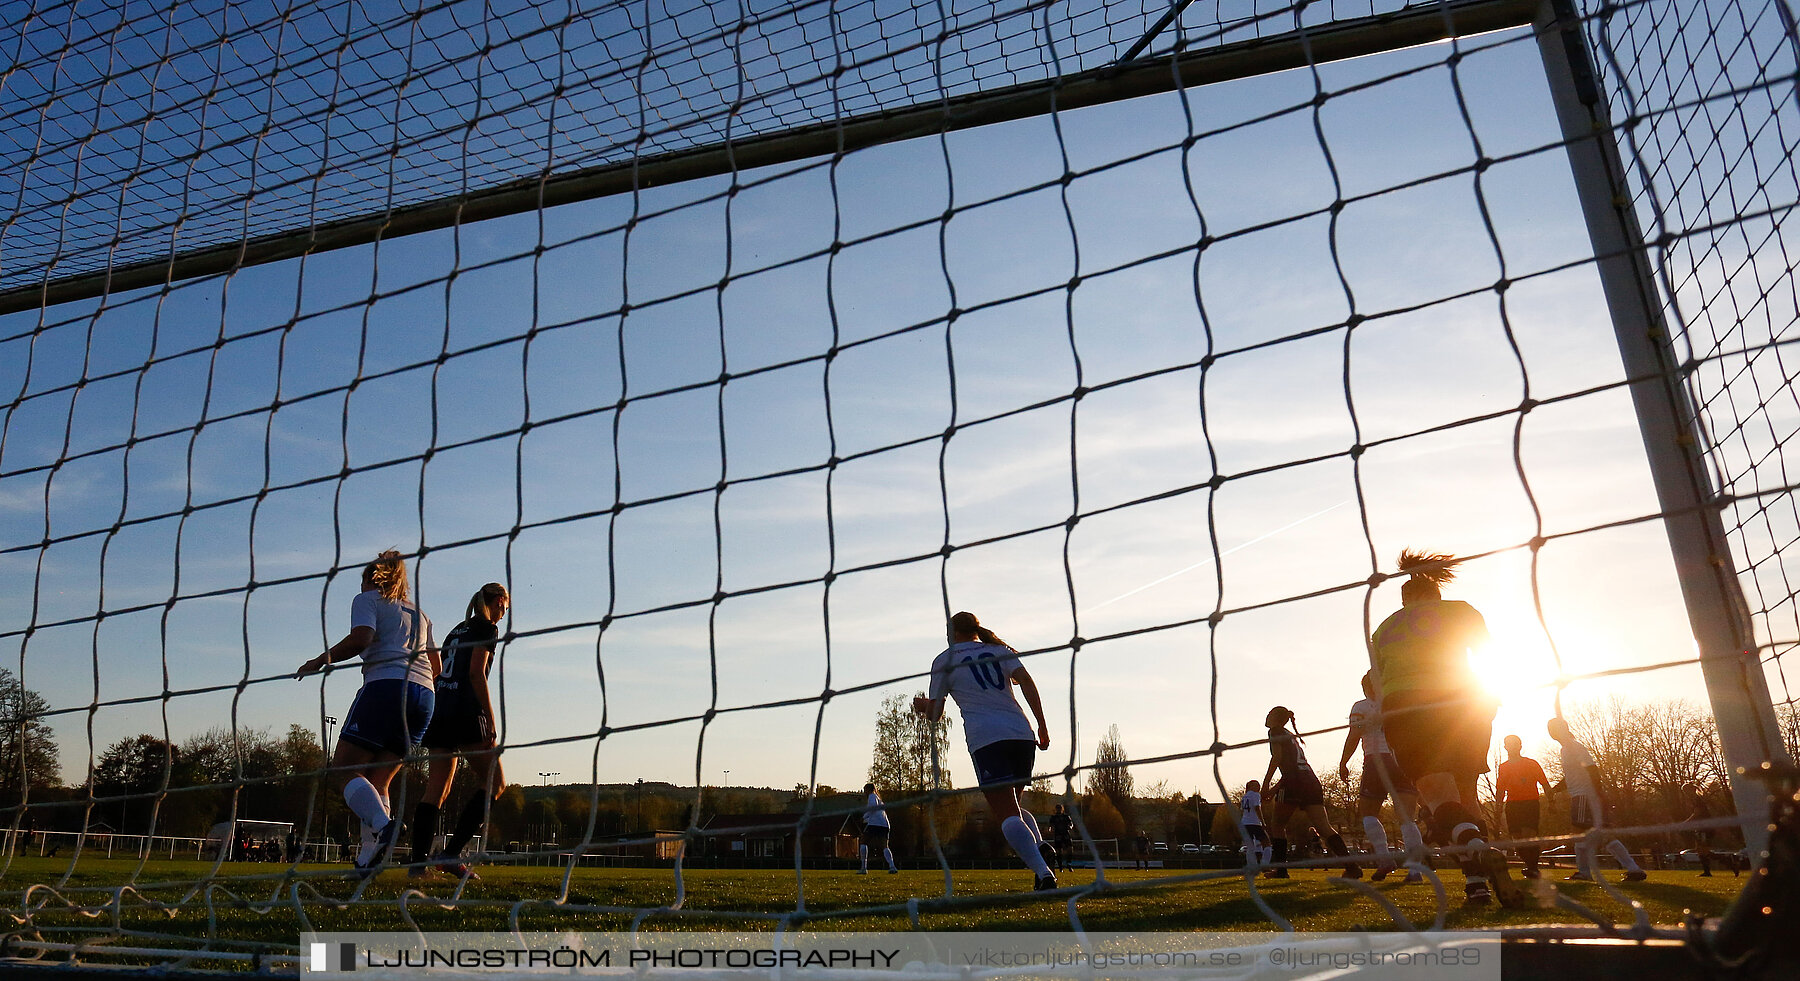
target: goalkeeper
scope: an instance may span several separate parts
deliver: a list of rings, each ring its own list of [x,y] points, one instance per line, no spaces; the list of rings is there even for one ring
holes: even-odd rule
[[[1505,857],[1486,843],[1488,833],[1477,814],[1480,810],[1476,791],[1479,775],[1488,770],[1487,757],[1497,703],[1483,693],[1467,662],[1470,649],[1488,640],[1488,629],[1480,613],[1466,602],[1443,600],[1440,585],[1454,580],[1455,557],[1404,550],[1399,559],[1399,571],[1408,575],[1401,589],[1402,609],[1389,616],[1375,631],[1370,646],[1378,681],[1383,733],[1402,771],[1412,777],[1438,839],[1459,848],[1459,862],[1466,876],[1465,897],[1470,905],[1485,905],[1495,898],[1508,907],[1524,905],[1525,895],[1509,877]]]

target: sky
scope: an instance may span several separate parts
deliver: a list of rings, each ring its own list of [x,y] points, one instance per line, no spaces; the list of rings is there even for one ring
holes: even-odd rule
[[[1044,697],[1053,741],[1039,771],[1085,763],[1111,724],[1138,765],[1135,780],[1216,798],[1267,763],[1260,745],[1205,757],[1207,746],[1258,741],[1269,705],[1290,705],[1304,730],[1341,725],[1367,664],[1365,633],[1398,606],[1397,585],[1362,586],[1407,546],[1475,556],[1446,594],[1481,609],[1494,635],[1475,667],[1506,698],[1496,728],[1539,746],[1561,674],[1567,700],[1684,698],[1704,704],[1697,667],[1593,680],[1591,672],[1692,658],[1694,649],[1659,523],[1637,430],[1534,44],[1508,33],[1469,40],[1453,74],[1441,44],[1319,68],[1329,98],[1312,113],[1313,73],[1302,70],[878,147],[826,161],[710,179],[286,261],[150,293],[0,317],[0,392],[12,393],[1,454],[0,659],[50,702],[68,783],[113,741],[142,731],[179,738],[218,724],[326,729],[349,708],[355,671],[297,682],[283,676],[346,632],[360,565],[390,546],[413,554],[415,594],[443,637],[482,582],[506,581],[515,599],[495,677],[512,781],[860,785],[883,698],[922,690],[949,611],[970,610],[1021,652]],[[972,781],[958,729],[947,766],[957,785]],[[1341,745],[1331,733],[1310,741],[1316,762]]]

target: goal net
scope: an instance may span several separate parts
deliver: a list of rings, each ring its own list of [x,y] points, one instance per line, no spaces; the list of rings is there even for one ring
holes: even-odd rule
[[[1795,380],[1796,31],[1788,0],[1181,0],[1175,3],[471,0],[26,3],[0,14],[0,511],[1,893],[23,956],[161,964],[293,958],[301,930],[483,923],[501,930],[685,925],[1081,929],[1084,910],[1119,928],[1294,925],[1295,907],[1243,866],[1234,808],[1269,760],[1265,712],[1292,709],[1341,830],[1360,837],[1354,787],[1332,772],[1376,624],[1400,606],[1394,556],[1410,546],[1464,558],[1448,594],[1480,609],[1493,636],[1472,664],[1501,706],[1493,728],[1557,769],[1545,722],[1562,717],[1597,756],[1613,833],[1652,866],[1759,853],[1767,794],[1735,769],[1788,758],[1800,736],[1788,654],[1800,641],[1794,548],[1800,516],[1783,450],[1800,426]],[[485,879],[354,874],[360,832],[330,758],[359,685],[355,661],[296,681],[298,666],[346,637],[365,564],[395,548],[440,642],[487,581],[511,590],[489,681],[506,779],[467,855]],[[1042,698],[1049,738],[1026,809],[1069,808],[1076,868],[1039,904],[978,791],[959,720],[933,735],[909,721],[951,614],[968,609],[1017,649]],[[1344,888],[1335,925],[1444,925],[1459,897]],[[892,806],[900,876],[851,887],[867,779]],[[1541,914],[1571,931],[1655,920],[1610,881]],[[391,812],[411,823],[427,779],[416,755],[392,783]],[[1555,814],[1533,840],[1551,851],[1591,839]],[[1187,904],[1177,921],[1131,917],[1131,896]],[[477,789],[460,777],[442,807],[445,828]],[[766,871],[747,892],[724,869]]]

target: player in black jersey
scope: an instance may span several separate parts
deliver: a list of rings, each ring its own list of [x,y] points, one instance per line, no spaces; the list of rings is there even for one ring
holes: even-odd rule
[[[1073,817],[1067,813],[1066,805],[1058,803],[1055,807],[1054,812],[1049,818],[1047,823],[1052,836],[1051,841],[1057,857],[1057,868],[1067,869],[1067,856],[1073,852],[1072,839]]]
[[[436,710],[422,742],[430,751],[427,786],[413,817],[414,863],[424,862],[436,832],[440,813],[462,757],[486,792],[473,795],[464,807],[442,853],[412,869],[413,876],[425,876],[434,867],[463,878],[474,875],[460,859],[461,851],[481,829],[489,800],[498,798],[505,786],[496,740],[496,729],[488,679],[499,637],[498,624],[510,608],[510,597],[504,585],[490,582],[471,597],[464,620],[447,636],[442,646],[442,669],[436,680]]]
[[[1268,831],[1273,837],[1273,857],[1276,867],[1266,874],[1272,878],[1289,878],[1285,865],[1288,855],[1287,829],[1291,819],[1297,812],[1302,814],[1309,825],[1321,835],[1332,856],[1348,856],[1347,846],[1331,824],[1325,806],[1322,786],[1306,758],[1297,729],[1289,731],[1288,727],[1294,720],[1294,712],[1283,706],[1274,706],[1265,718],[1271,757],[1263,782],[1266,787],[1279,770],[1282,779],[1271,812],[1272,819]],[[1360,867],[1354,863],[1345,863],[1345,878],[1357,879],[1363,876]]]

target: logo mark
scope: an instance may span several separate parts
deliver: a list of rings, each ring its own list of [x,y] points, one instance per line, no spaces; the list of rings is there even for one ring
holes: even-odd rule
[[[333,943],[315,942],[310,945],[310,970],[316,972],[345,972],[357,970],[357,949],[355,944],[350,942]]]

